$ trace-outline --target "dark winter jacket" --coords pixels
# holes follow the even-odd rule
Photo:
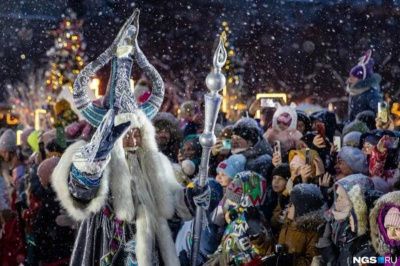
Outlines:
[[[335,134],[336,129],[337,125],[336,121],[336,117],[334,113],[324,110],[320,110],[322,111],[318,111],[311,114],[310,118],[312,122],[317,121],[318,121],[322,122],[325,126],[325,130],[326,138],[331,142],[333,142],[333,137]]]
[[[317,228],[324,222],[323,217],[323,210],[317,210],[319,211],[310,212],[302,216],[298,217],[292,222],[288,221],[284,224],[281,230],[279,237],[278,243],[282,245],[287,248],[286,252],[293,255],[293,263],[285,265],[311,265],[314,256],[318,256],[318,252],[315,245],[318,240]]]
[[[348,92],[350,93],[348,103],[348,111],[349,121],[353,121],[359,113],[368,110],[373,111],[375,115],[377,112],[378,103],[383,99],[380,89],[381,76],[378,74],[373,74],[372,76],[364,80],[360,81],[350,88],[348,88]]]
[[[272,169],[272,148],[264,138],[261,138],[254,146],[247,150],[241,153],[245,156],[247,161],[245,168],[246,171],[253,171],[261,175],[268,180],[269,185],[271,180],[270,176]]]
[[[50,187],[44,191],[42,201],[42,206],[39,210],[33,225],[33,232],[39,252],[38,257],[40,261],[49,263],[70,257],[74,241],[74,233],[72,229],[68,227],[62,227],[56,224],[56,219],[60,214],[60,205],[56,198],[54,191]]]

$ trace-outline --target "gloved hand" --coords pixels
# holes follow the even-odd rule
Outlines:
[[[114,144],[123,133],[127,130],[130,125],[130,122],[123,123],[117,126],[114,125],[115,113],[114,109],[110,109],[97,129],[91,140],[87,145],[83,146],[76,158],[89,162],[101,161],[105,160],[113,148]]]
[[[188,206],[191,213],[194,214],[195,212],[196,207],[200,207],[206,210],[209,208],[211,196],[211,192],[210,188],[207,183],[206,185],[202,187],[195,185],[194,187],[190,187],[186,188],[185,196],[186,198],[186,202],[187,202],[189,206]]]

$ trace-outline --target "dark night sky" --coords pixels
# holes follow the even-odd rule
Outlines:
[[[194,90],[204,87],[204,78],[210,66],[212,49],[222,21],[229,21],[232,32],[230,39],[244,63],[244,91],[251,92],[259,91],[268,85],[277,88],[282,82],[286,83],[280,90],[292,90],[293,94],[321,92],[321,97],[334,94],[338,95],[343,94],[343,90],[336,90],[340,85],[330,70],[335,70],[344,78],[361,53],[368,48],[373,48],[376,62],[381,63],[390,55],[389,63],[398,68],[398,70],[387,69],[386,79],[392,87],[399,82],[399,53],[397,40],[387,39],[378,25],[383,23],[384,33],[391,38],[397,38],[389,31],[398,32],[399,20],[397,1],[369,1],[370,5],[356,4],[364,1],[268,1],[232,0],[207,1],[203,0],[187,1],[137,1],[113,0],[68,1],[22,0],[20,1],[0,1],[0,23],[1,27],[0,42],[0,89],[8,82],[23,79],[26,72],[37,67],[46,66],[46,52],[53,44],[53,37],[48,34],[50,30],[56,28],[67,8],[72,7],[84,20],[84,34],[87,45],[86,55],[91,59],[100,54],[114,38],[116,32],[135,7],[141,8],[141,30],[139,38],[142,48],[149,58],[155,57],[174,71],[173,75],[162,69],[161,73],[173,82],[179,83],[183,72],[192,72],[195,79]],[[390,12],[383,5],[395,5]],[[21,54],[27,56],[23,60]]]

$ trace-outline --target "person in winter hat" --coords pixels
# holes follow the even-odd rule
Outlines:
[[[178,161],[177,156],[179,148],[180,141],[182,140],[182,134],[179,128],[179,122],[172,114],[168,113],[160,112],[155,117],[153,121],[153,125],[155,126],[156,130],[156,140],[158,145],[160,149],[171,161],[175,163]]]
[[[246,158],[246,163],[245,170],[253,171],[265,177],[269,177],[272,170],[272,158],[271,160],[272,151],[271,147],[268,143],[263,137],[259,127],[257,123],[254,119],[248,118],[242,118],[236,122],[233,127],[232,144],[232,148],[231,150],[232,154],[243,154]]]
[[[347,85],[346,90],[349,94],[348,109],[348,117],[349,121],[353,121],[359,113],[367,110],[371,111],[375,114],[377,113],[378,103],[383,100],[380,88],[381,76],[373,72],[374,61],[372,58],[372,51],[368,50],[359,60],[358,64],[351,69],[347,81]]]
[[[50,184],[51,180],[51,176],[60,159],[59,157],[53,157],[43,161],[39,166],[37,171],[43,190],[41,194],[41,203],[34,220],[33,219],[32,233],[37,249],[37,260],[44,265],[53,264],[59,265],[64,263],[68,263],[71,255],[75,236],[75,232],[71,228],[58,225],[56,220],[62,216],[60,204],[57,200],[54,192]]]
[[[278,259],[276,256],[271,257],[266,265],[310,265],[313,257],[319,255],[315,245],[318,239],[317,229],[323,222],[324,203],[322,195],[318,187],[312,184],[299,184],[293,188],[290,194],[290,204],[287,211],[285,221],[280,231],[278,242],[283,248],[283,253],[286,255],[280,255]]]
[[[223,196],[223,188],[214,179],[208,178],[208,184],[211,189],[210,203],[204,215],[207,222],[202,228],[198,260],[196,265],[202,265],[206,262],[208,255],[214,253],[220,242],[224,228],[217,225],[211,219],[212,214],[216,209]],[[185,221],[180,228],[176,238],[175,244],[176,252],[179,258],[181,266],[190,265],[190,260],[192,247],[194,220],[192,219],[188,221]],[[195,213],[195,207],[191,212]],[[197,178],[194,182],[198,182]]]
[[[242,154],[236,154],[232,155],[227,159],[223,161],[219,164],[217,168],[217,173],[216,180],[223,188],[227,187],[234,177],[245,169],[246,159]]]
[[[287,106],[279,106],[274,114],[271,128],[268,129],[264,135],[264,136],[270,144],[270,145],[274,145],[276,141],[280,141],[281,151],[281,156],[286,157],[287,153],[292,149],[296,148],[298,142],[303,135],[297,130],[297,114],[294,108]]]
[[[124,265],[128,264],[147,265],[179,265],[179,260],[175,251],[173,238],[167,220],[176,214],[180,217],[191,218],[188,204],[190,200],[200,207],[207,206],[210,195],[209,187],[182,188],[177,182],[169,159],[158,150],[155,137],[155,129],[151,122],[161,106],[164,98],[164,84],[160,75],[147,59],[138,44],[137,37],[139,29],[139,10],[135,10],[122,28],[111,46],[80,72],[74,84],[73,93],[75,104],[83,117],[97,129],[90,141],[78,141],[67,148],[53,172],[51,183],[62,205],[71,217],[80,222],[70,262],[71,265]],[[104,108],[95,107],[88,94],[89,86],[88,82],[93,75],[109,61],[112,61],[110,80],[106,93]],[[133,94],[129,79],[134,60],[151,80],[152,86],[152,94],[146,102],[139,105]]]
[[[392,186],[399,180],[400,173],[398,167],[398,145],[399,139],[394,132],[385,130],[374,130],[361,136],[360,147],[362,144],[363,151],[366,155],[368,159],[369,176],[377,176],[382,178],[386,181]]]
[[[365,123],[367,127],[371,130],[375,130],[376,128],[376,118],[375,113],[369,110],[365,110],[367,111],[359,112],[361,113],[357,114],[356,119],[357,120]]]
[[[332,144],[333,140],[333,137],[337,128],[337,126],[336,117],[334,113],[329,111],[323,110],[312,113],[310,116],[311,121],[312,125],[312,129],[314,132],[318,132],[318,124],[322,122],[323,125],[325,136]]]
[[[297,130],[303,135],[304,135],[312,130],[311,125],[311,121],[308,115],[304,112],[300,110],[296,110],[297,116]]]
[[[400,265],[400,261],[398,259],[396,264],[394,258],[399,258],[400,254],[400,240],[399,236],[400,220],[400,191],[393,191],[395,192],[388,193],[384,195],[376,201],[375,205],[371,211],[369,219],[371,230],[371,238],[374,249],[381,256],[390,257],[393,259],[384,265]]]
[[[217,171],[218,164],[232,155],[231,151],[232,145],[232,130],[233,126],[231,125],[227,125],[229,126],[225,126],[217,137],[217,140],[214,146],[212,147],[211,152],[209,164],[209,175],[211,176],[215,176],[217,175]]]
[[[299,183],[317,183],[320,175],[324,174],[325,170],[323,163],[318,153],[314,150],[310,149],[309,152],[311,160],[311,164],[306,164],[307,158],[306,159],[307,149],[303,149],[299,150],[292,150],[289,154],[289,163],[291,174],[291,178],[288,183],[288,188]]]
[[[274,232],[278,234],[284,221],[286,208],[289,202],[289,192],[286,187],[287,183],[291,176],[290,167],[287,163],[282,163],[275,168],[272,172],[272,190],[278,194],[277,204],[273,211],[271,222],[271,226]]]
[[[266,196],[267,183],[265,179],[257,173],[249,171],[245,171],[236,175],[232,182],[229,184],[224,197],[220,204],[223,206],[225,220],[227,224],[221,243],[216,251],[206,265],[228,265],[230,262],[234,265],[242,265],[249,262],[256,257],[261,257],[266,255],[270,238],[264,225],[264,218],[261,212],[256,208],[261,206],[265,200]],[[244,230],[237,231],[234,229],[241,225],[244,225]]]
[[[369,241],[369,231],[368,220],[369,210],[372,206],[374,201],[383,194],[374,190],[374,184],[367,176],[360,174],[354,174],[341,179],[335,183],[335,197],[333,206],[326,216],[327,222],[322,235],[317,245],[321,252],[322,256],[323,265],[331,263],[331,265],[348,265],[348,258],[368,256],[376,256]]]
[[[350,147],[344,146],[338,154],[337,158],[337,162],[335,165],[336,176],[336,180],[343,178],[352,174],[368,174],[368,167],[367,158],[359,148]]]
[[[183,161],[188,160],[192,161],[195,167],[195,171],[194,172],[192,176],[196,175],[199,169],[201,158],[202,149],[201,145],[199,141],[199,135],[189,135],[182,141],[182,146],[179,150],[178,157],[178,161],[181,165],[182,166]],[[190,172],[193,172],[193,171],[190,170]]]
[[[24,156],[24,157],[29,158],[29,157],[32,153],[33,152],[29,144],[28,143],[28,138],[30,134],[34,131],[34,128],[30,127],[26,127],[22,132],[21,137],[21,149]]]

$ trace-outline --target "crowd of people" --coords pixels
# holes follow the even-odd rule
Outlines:
[[[337,123],[335,113],[323,110],[310,114],[297,110],[293,107],[278,105],[261,110],[261,119],[255,119],[254,108],[250,108],[247,116],[235,121],[219,123],[216,127],[217,142],[212,148],[206,189],[197,187],[202,153],[199,137],[203,130],[204,116],[201,106],[195,101],[182,102],[178,118],[170,113],[149,113],[152,120],[138,114],[121,117],[137,124],[123,138],[121,155],[114,147],[126,126],[125,119],[108,133],[107,114],[103,120],[87,122],[74,113],[69,102],[62,100],[54,106],[55,121],[54,128],[43,132],[26,127],[18,139],[14,129],[4,129],[0,137],[1,174],[0,181],[0,261],[2,265],[67,265],[86,265],[89,260],[95,265],[117,265],[122,253],[136,253],[127,256],[148,263],[172,265],[173,258],[166,256],[171,250],[169,238],[174,242],[176,255],[181,265],[189,265],[192,252],[194,213],[199,206],[205,208],[205,218],[196,265],[358,265],[352,258],[384,256],[389,266],[400,254],[400,208],[399,135],[395,120],[383,104],[379,86],[380,76],[374,72],[371,53],[367,52],[356,66],[351,69],[347,89],[349,95],[349,120],[342,124]],[[183,191],[182,208],[173,215],[163,187],[171,186],[171,181],[180,186],[173,191]],[[154,248],[129,238],[140,239],[143,212],[148,222],[158,243]],[[102,142],[90,160],[90,151],[84,156],[85,149],[74,155],[72,147],[86,146],[85,141],[98,145],[99,137]],[[174,181],[163,179],[163,167],[167,164],[172,165]],[[147,255],[148,249],[159,250],[160,257]],[[128,61],[127,57],[119,55],[116,64]],[[207,203],[198,197],[209,191]],[[172,236],[165,235],[166,219]],[[130,173],[139,180],[122,179]],[[133,218],[127,208],[137,208]],[[134,228],[127,222],[136,220]],[[129,245],[137,245],[133,252]],[[92,126],[98,122],[98,130]]]

